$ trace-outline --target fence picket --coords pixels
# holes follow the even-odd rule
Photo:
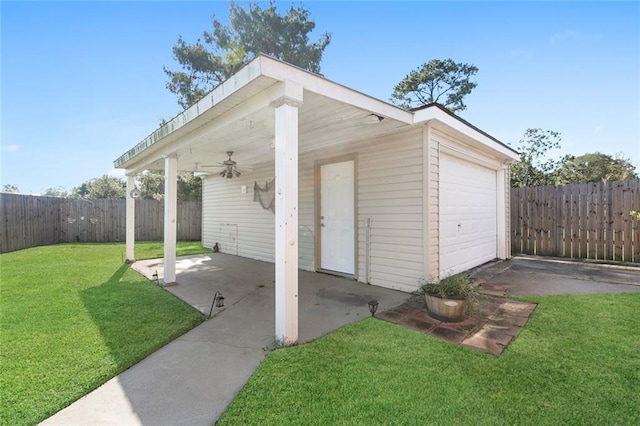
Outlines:
[[[629,213],[631,217],[632,252],[632,261],[640,263],[640,212],[640,189],[640,185],[635,185],[637,186],[630,185],[631,210]],[[631,216],[631,211],[636,212]]]
[[[564,229],[563,217],[562,212],[563,198],[563,194],[559,191],[552,191],[555,198],[554,208],[555,212],[554,218],[555,222],[553,228],[549,231],[551,231],[551,237],[554,241],[555,248],[552,255],[555,256],[562,256],[562,245]]]
[[[550,187],[538,187],[512,188],[511,193],[512,201],[511,231],[513,255],[519,253],[552,256],[624,261],[640,263],[640,219],[630,216],[630,210],[640,211],[640,180],[633,181],[596,183]]]
[[[102,199],[96,200],[72,199],[1,193],[0,198],[0,252],[4,253],[26,248],[63,242],[125,242],[126,224],[126,203],[125,199],[111,200]],[[163,202],[154,200],[136,200],[136,241],[163,240],[163,225],[164,215]],[[177,235],[179,240],[201,240],[201,201],[178,201],[178,231]]]
[[[623,240],[624,226],[622,218],[622,212],[623,204],[622,200],[623,190],[618,181],[614,185],[614,190],[613,197],[614,201],[613,206],[613,228],[612,226],[614,243],[613,248],[614,252],[613,256],[613,260],[623,260]]]
[[[632,204],[633,198],[633,189],[630,187],[629,182],[622,182],[622,189],[623,193],[622,200],[622,208],[621,217],[623,225],[622,232],[622,255],[624,260],[628,262],[633,258],[633,231],[631,225],[631,210],[633,210]]]

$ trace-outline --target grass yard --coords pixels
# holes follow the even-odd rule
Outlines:
[[[8,425],[34,424],[50,416],[201,322],[203,315],[123,264],[125,245],[106,244],[62,244],[28,249],[0,255],[0,357],[1,363],[0,390],[0,423]],[[136,243],[137,259],[163,257],[162,243]],[[206,252],[199,243],[178,243],[177,252],[181,255]]]
[[[525,298],[539,304],[525,328],[500,357],[478,352],[375,319],[368,319],[345,327],[309,344],[274,351],[270,354],[219,421],[219,425],[288,425],[311,424],[352,425],[377,424],[394,425],[458,424],[475,425],[549,424],[565,425],[640,424],[640,293],[578,296],[550,296]]]

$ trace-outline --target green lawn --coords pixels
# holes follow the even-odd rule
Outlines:
[[[34,424],[46,418],[137,362],[202,321],[203,315],[123,264],[125,244],[102,244],[62,244],[28,249],[0,255],[0,369],[0,423],[10,425]],[[162,243],[136,243],[136,258],[163,257]],[[178,256],[206,251],[197,243],[178,243]]]
[[[284,425],[288,424],[343,425],[395,424],[400,425],[510,425],[514,424],[601,425],[605,424],[640,425],[640,293],[578,296],[555,296],[526,298],[539,304],[525,328],[500,357],[478,352],[375,319],[368,319],[345,327],[309,344],[274,351],[270,354],[219,421],[219,425]]]

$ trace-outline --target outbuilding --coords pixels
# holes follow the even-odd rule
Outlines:
[[[127,170],[127,259],[134,260],[135,176],[145,170],[165,170],[165,283],[175,282],[176,194],[178,171],[192,171],[203,175],[202,244],[210,248],[216,245],[222,252],[276,263],[276,338],[286,344],[297,341],[297,268],[346,276],[365,283],[411,292],[418,288],[421,277],[438,279],[490,261],[509,257],[509,165],[518,158],[516,151],[435,103],[410,112],[262,54],[191,107],[169,121],[115,161],[115,167]]]

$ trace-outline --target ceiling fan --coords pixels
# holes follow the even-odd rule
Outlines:
[[[234,177],[238,177],[241,176],[241,172],[237,170],[237,165],[236,161],[232,160],[231,158],[234,152],[232,151],[227,151],[226,153],[229,159],[222,161],[224,162],[214,165],[202,165],[199,167],[222,167],[222,169],[219,173],[219,176],[230,179]]]

